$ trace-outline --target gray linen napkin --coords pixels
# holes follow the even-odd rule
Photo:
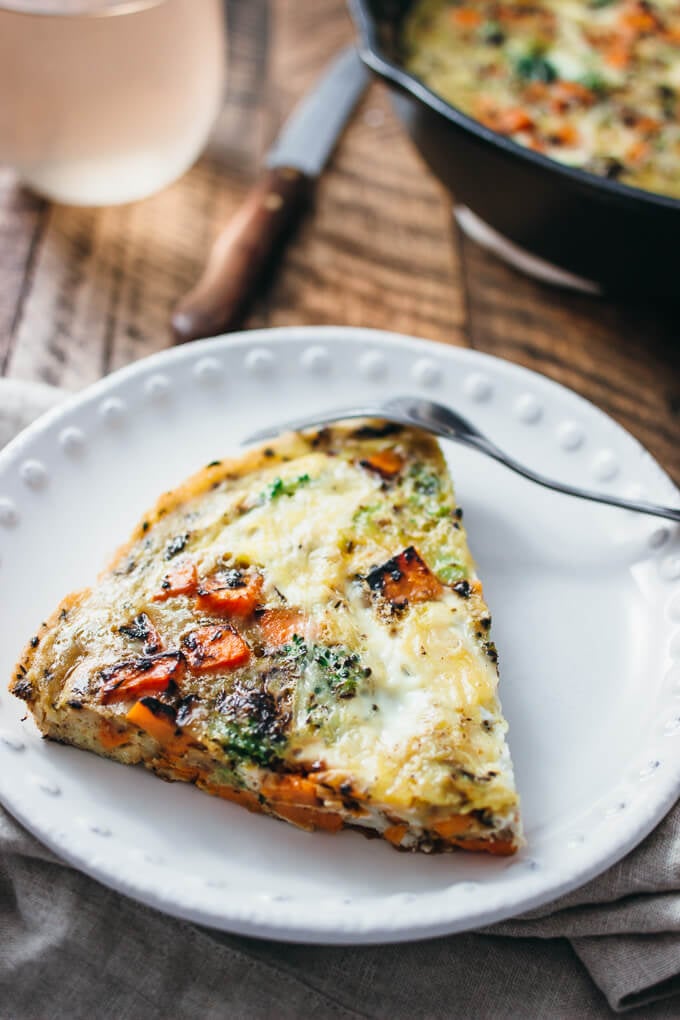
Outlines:
[[[163,915],[115,893],[60,861],[0,808],[0,1020],[94,1020],[114,1017],[118,1020],[216,1020],[227,1017],[236,1020],[295,1020],[312,1015],[322,1018],[445,1018],[474,1016],[483,1020],[523,1017],[595,1019],[628,1010],[628,1017],[680,1018],[680,801],[653,833],[623,861],[577,891],[544,908],[479,932],[396,946],[344,948],[289,945],[220,934]],[[58,390],[0,379],[0,444],[61,397]]]

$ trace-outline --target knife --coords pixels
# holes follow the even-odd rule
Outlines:
[[[212,248],[203,274],[196,285],[177,305],[172,316],[172,327],[178,343],[214,335],[231,329],[237,322],[239,314],[272,257],[310,202],[315,181],[326,164],[344,127],[368,83],[369,75],[354,47],[349,47],[338,56],[316,87],[296,107],[266,157],[266,171],[250,192],[240,209],[219,234]]]

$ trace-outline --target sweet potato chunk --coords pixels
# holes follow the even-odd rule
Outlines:
[[[261,790],[266,797],[279,802],[285,802],[299,806],[318,807],[320,802],[316,792],[316,783],[300,775],[292,774],[275,775],[266,776]]]
[[[447,840],[465,833],[470,830],[471,826],[474,824],[472,819],[467,815],[454,815],[432,825],[432,828],[436,834],[442,838]]]
[[[268,806],[275,814],[301,828],[311,831],[319,829],[332,832],[339,831],[343,826],[343,819],[339,814],[307,807],[302,807],[283,802],[271,801]]]
[[[211,794],[215,795],[244,807],[254,813],[262,813],[263,809],[257,794],[249,790],[214,784],[206,780],[199,778],[196,783],[197,787]]]
[[[130,740],[130,733],[126,730],[120,730],[107,720],[103,719],[99,727],[98,736],[100,745],[107,750],[112,750],[129,742]]]
[[[394,478],[402,469],[404,462],[403,458],[393,449],[378,450],[368,458],[361,460],[361,466],[373,471],[386,479]]]
[[[238,570],[229,570],[223,573],[210,577],[200,582],[198,589],[197,607],[202,610],[223,615],[246,617],[253,613],[261,598],[263,578],[259,575],[246,576]]]
[[[478,10],[473,7],[463,7],[454,8],[450,13],[451,20],[458,26],[465,29],[470,29],[478,27],[482,21],[482,15]]]
[[[399,847],[404,837],[408,831],[408,825],[404,823],[389,826],[383,833],[385,839],[389,841],[394,847]]]
[[[266,609],[259,618],[259,624],[265,644],[272,648],[280,647],[290,642],[294,634],[304,637],[305,625],[305,620],[303,615],[299,610],[283,608]]]
[[[250,647],[235,630],[227,625],[207,625],[189,633],[183,639],[184,653],[192,671],[196,673],[216,672],[222,669],[235,668],[246,663],[250,657]]]
[[[186,782],[192,782],[198,777],[198,770],[194,767],[185,767],[174,762],[170,767],[166,769],[165,774],[170,776],[174,780]],[[178,750],[180,750],[180,746],[178,743]]]
[[[477,852],[481,851],[498,856],[508,856],[514,854],[517,849],[517,843],[510,840],[503,840],[491,838],[487,839],[474,839],[450,839],[451,844],[465,850]]]
[[[174,713],[172,709],[150,697],[147,697],[135,703],[126,714],[126,720],[138,728],[143,730],[163,745],[172,745],[177,739],[177,728],[174,719]]]
[[[186,595],[192,595],[196,593],[198,582],[196,566],[193,562],[187,560],[178,564],[166,574],[161,584],[161,591],[153,595],[153,601],[160,602],[175,596]]]
[[[185,670],[186,662],[181,652],[169,652],[122,662],[101,671],[101,678],[103,682],[101,689],[101,699],[104,704],[132,697],[138,697],[142,694],[157,694],[167,690],[172,681],[179,682]]]
[[[399,554],[373,570],[367,576],[367,582],[372,591],[381,596],[397,608],[402,608],[409,604],[432,600],[440,596],[443,590],[442,585],[421,558],[413,546],[409,546]]]

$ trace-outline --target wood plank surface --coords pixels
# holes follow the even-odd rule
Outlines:
[[[566,384],[603,408],[639,438],[680,482],[680,349],[677,306],[606,301],[539,285],[507,267],[462,236],[451,218],[451,200],[425,167],[400,128],[385,89],[377,83],[368,91],[319,185],[315,205],[288,248],[283,263],[264,283],[244,318],[244,326],[332,323],[386,328],[485,351],[525,365]],[[231,0],[230,11],[228,97],[205,155],[182,179],[146,201],[96,211],[49,204],[20,189],[9,170],[0,171],[0,373],[77,388],[122,365],[172,344],[168,323],[171,307],[197,278],[215,231],[239,206],[285,116],[331,58],[354,35],[343,0]]]
[[[578,392],[614,417],[647,447],[677,482],[680,478],[680,346],[677,323],[678,309],[668,305],[636,303],[616,303],[551,287],[534,282],[481,251],[472,241],[462,240],[469,309],[469,334],[473,347],[535,369]]]
[[[11,170],[0,168],[0,375],[6,370],[13,336],[31,286],[33,255],[38,243],[47,209],[47,204],[35,196],[18,188]]]

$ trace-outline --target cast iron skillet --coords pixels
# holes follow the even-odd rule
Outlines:
[[[587,279],[598,282],[607,291],[622,293],[632,298],[644,293],[669,296],[680,294],[680,201],[648,192],[561,165],[494,132],[457,110],[398,65],[399,25],[414,0],[349,0],[351,12],[360,35],[360,52],[365,63],[395,89],[395,106],[411,137],[433,171],[455,195],[457,201],[469,207],[489,225],[530,252]]]

